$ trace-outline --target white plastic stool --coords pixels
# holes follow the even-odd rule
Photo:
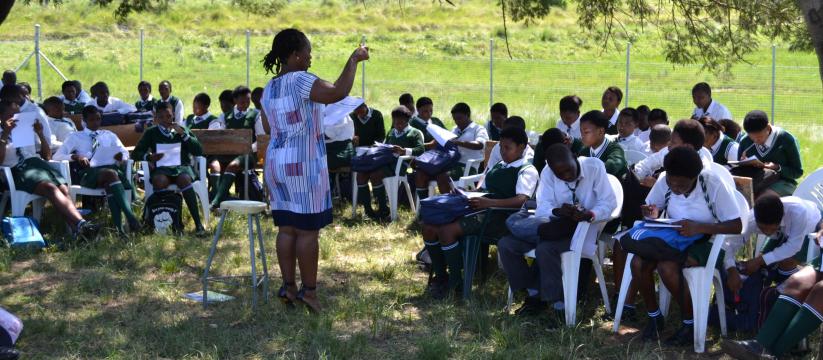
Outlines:
[[[205,310],[208,303],[207,295],[209,281],[217,281],[228,282],[227,280],[233,278],[232,276],[217,277],[210,277],[209,272],[216,250],[218,240],[222,231],[223,224],[227,214],[230,212],[235,212],[247,215],[249,247],[251,266],[251,279],[252,307],[256,310],[257,300],[257,288],[262,282],[264,295],[264,302],[268,302],[268,289],[269,277],[267,267],[266,256],[260,223],[260,214],[266,211],[266,204],[262,202],[239,200],[223,201],[220,205],[219,209],[221,216],[214,235],[202,280],[203,288],[203,305]],[[254,231],[254,225],[256,225],[260,256],[262,263],[263,273],[259,281],[256,266]]]

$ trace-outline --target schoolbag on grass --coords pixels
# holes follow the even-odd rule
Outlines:
[[[747,277],[743,281],[743,286],[736,296],[725,286],[727,279],[727,275],[725,271],[721,272],[721,280],[724,284],[722,297],[724,296],[727,327],[729,331],[739,332],[754,333],[758,330],[759,326],[758,321],[762,306],[761,294],[765,287],[764,275],[758,271]],[[716,302],[710,307],[709,322],[713,326],[719,327],[719,320]],[[720,295],[716,293],[715,296]]]
[[[10,247],[20,247],[43,248],[47,245],[39,230],[39,226],[36,220],[32,218],[23,216],[18,217],[5,217],[2,221],[2,231],[4,239]]]
[[[143,212],[143,220],[146,227],[153,230],[158,234],[176,234],[181,233],[183,229],[182,218],[182,196],[177,192],[170,190],[162,190],[152,193],[146,200]]]
[[[250,169],[248,172],[248,200],[253,201],[265,202],[264,190],[261,184],[256,170]],[[235,177],[235,187],[238,198],[245,200],[245,185],[246,176],[242,173]]]

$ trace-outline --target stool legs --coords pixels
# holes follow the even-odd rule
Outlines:
[[[208,301],[207,296],[208,282],[209,276],[209,272],[215,253],[216,253],[217,243],[220,236],[225,218],[228,212],[222,209],[220,219],[216,230],[214,236],[211,246],[210,251],[204,271],[203,280],[202,278],[203,286],[203,292],[202,294],[204,311],[207,307]]]
[[[263,281],[264,303],[268,303],[269,295],[269,278],[267,262],[266,257],[266,253],[263,240],[262,229],[260,223],[260,215],[253,215],[256,223],[258,237],[261,260],[263,268]]]

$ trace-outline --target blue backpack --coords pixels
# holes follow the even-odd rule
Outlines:
[[[351,169],[355,172],[371,172],[376,170],[383,166],[390,165],[396,160],[393,149],[391,145],[383,144],[371,147],[363,154],[353,156],[351,160]]]
[[[17,217],[4,217],[1,225],[4,238],[10,247],[25,247],[38,249],[46,247],[46,243],[39,230],[39,226],[36,220],[32,218],[23,216]]]
[[[420,200],[420,208],[419,213],[420,219],[423,223],[433,225],[441,225],[450,223],[463,216],[472,212],[467,198],[463,195],[451,193],[434,196]]]
[[[459,162],[461,156],[456,145],[452,143],[447,143],[445,147],[438,145],[437,148],[426,151],[415,159],[416,169],[422,171],[431,176],[435,176],[444,172],[452,167]]]

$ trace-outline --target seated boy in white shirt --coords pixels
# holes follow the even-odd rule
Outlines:
[[[644,145],[644,152],[648,157],[666,148],[670,145],[672,134],[671,128],[662,124],[658,124],[651,128],[649,132],[649,140]]]
[[[73,133],[77,131],[74,122],[69,119],[64,117],[64,103],[57,97],[49,97],[44,101],[43,106],[52,132],[52,136],[51,140],[52,144],[52,151],[57,151],[66,139]]]
[[[615,141],[622,147],[624,151],[635,151],[642,152],[646,149],[643,143],[635,133],[638,125],[639,119],[638,113],[635,109],[627,107],[620,111],[617,126],[618,133]]]
[[[679,120],[672,131],[670,145],[634,165],[633,171],[642,185],[649,188],[653,186],[656,180],[655,175],[658,171],[663,168],[665,157],[672,148],[682,145],[686,145],[690,146],[697,151],[703,163],[703,167],[708,170],[711,169],[711,165],[714,161],[711,153],[703,146],[705,142],[705,132],[702,125],[698,121],[690,119]]]
[[[733,119],[733,118],[728,108],[712,99],[711,88],[709,84],[704,82],[701,82],[693,86],[692,93],[693,101],[696,106],[694,110],[691,118],[697,120],[704,116],[709,116],[715,119]]]
[[[580,140],[582,137],[580,129],[580,108],[583,102],[577,95],[568,95],[561,98],[559,105],[560,117],[557,122],[556,127],[566,133],[569,137]]]
[[[121,100],[115,97],[111,97],[107,84],[103,82],[98,82],[92,86],[91,90],[93,99],[86,104],[88,105],[95,106],[103,115],[115,112],[121,114],[125,114],[137,111],[136,107]]]
[[[638,121],[638,125],[635,131],[635,135],[637,135],[643,143],[648,142],[651,128],[649,121],[649,117],[650,109],[647,105],[641,105],[637,107]]]

